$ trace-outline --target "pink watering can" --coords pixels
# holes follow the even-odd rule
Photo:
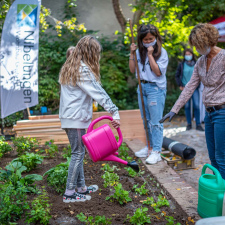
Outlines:
[[[87,134],[83,135],[82,138],[83,142],[87,149],[89,153],[89,155],[93,162],[102,161],[115,161],[126,165],[129,166],[137,172],[139,172],[139,168],[138,164],[134,161],[130,162],[125,161],[117,157],[118,153],[117,151],[122,143],[123,139],[122,134],[120,128],[116,128],[119,136],[119,141],[117,142],[115,137],[109,125],[105,124],[93,130],[93,126],[98,122],[104,119],[108,119],[112,121],[113,119],[112,117],[108,116],[102,116],[92,121],[87,131]]]

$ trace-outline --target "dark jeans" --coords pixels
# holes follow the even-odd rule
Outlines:
[[[225,109],[221,109],[210,113],[206,112],[205,117],[205,133],[207,146],[210,160],[211,160],[211,165],[215,167],[220,173],[224,180],[225,178]]]
[[[199,89],[197,88],[194,92],[191,98],[185,105],[185,113],[187,121],[187,124],[191,124],[191,99],[193,100],[193,104],[195,120],[196,120],[196,125],[199,125],[200,123],[200,116],[199,99]]]

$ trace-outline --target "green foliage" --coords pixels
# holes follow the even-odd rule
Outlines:
[[[48,224],[49,224],[49,219],[51,218],[50,211],[49,197],[47,196],[47,192],[43,189],[41,194],[32,201],[31,205],[31,209],[27,216],[26,222],[29,224],[30,223],[34,223],[39,221],[40,223],[45,225]]]
[[[4,118],[4,123],[3,120],[0,120],[0,125],[2,126],[3,124],[3,127],[11,127],[16,124],[17,121],[23,119],[23,111],[19,111],[19,112],[14,113]]]
[[[134,191],[139,194],[142,195],[147,195],[149,191],[149,190],[145,188],[146,186],[146,181],[143,185],[142,184],[140,188],[138,188],[139,184],[133,186]]]
[[[135,172],[131,167],[126,167],[123,169],[127,170],[127,171],[129,174],[129,176],[133,177],[142,175],[146,172],[142,171],[139,171],[139,173]]]
[[[0,170],[0,181],[4,182],[6,184],[11,184],[16,188],[25,187],[24,190],[26,192],[32,192],[36,193],[39,191],[36,189],[36,185],[33,185],[34,182],[42,180],[42,176],[41,175],[33,174],[26,175],[25,177],[22,176],[22,172],[26,171],[28,169],[24,166],[23,166],[21,162],[12,162],[4,168],[7,170]]]
[[[24,212],[26,210],[30,208],[27,199],[26,191],[26,187],[24,186],[16,187],[12,184],[8,183],[8,184],[0,184],[0,224],[8,224],[11,222],[17,221],[21,216]]]
[[[4,137],[2,135],[0,138],[0,158],[6,153],[12,150],[12,147],[7,143],[9,142],[6,142]]]
[[[48,175],[47,180],[48,184],[53,187],[56,191],[57,192],[63,194],[65,190],[66,186],[67,177],[68,173],[69,164],[71,159],[69,158],[67,158],[67,162],[66,163],[62,163],[58,165],[57,166],[52,168],[46,172],[43,176],[44,176]]]
[[[125,204],[130,201],[132,201],[132,200],[129,196],[129,191],[124,190],[121,183],[117,184],[117,186],[114,186],[115,192],[113,195],[109,196],[106,197],[106,200],[115,201],[119,202],[121,205]]]
[[[100,169],[106,171],[104,172],[108,172],[113,173],[116,169],[116,171],[120,170],[116,167],[118,166],[113,165],[112,168],[109,164],[105,164],[103,167],[103,168]]]
[[[46,154],[48,154],[50,158],[54,157],[58,151],[58,147],[55,143],[54,145],[54,141],[52,138],[50,141],[46,141],[45,143],[45,147],[46,146],[49,148],[45,149]]]
[[[143,200],[143,204],[150,205],[154,208],[156,212],[160,212],[160,207],[165,206],[169,206],[169,202],[168,201],[165,197],[166,196],[159,195],[158,197],[158,201],[156,202],[155,203],[153,197],[147,197],[147,198],[144,202]]]
[[[106,225],[111,224],[111,218],[105,218],[105,216],[95,216],[95,218],[93,218],[93,216],[86,217],[82,212],[81,213],[76,215],[76,217],[77,217],[79,221],[86,223],[84,224],[93,225]]]
[[[37,167],[37,165],[42,163],[44,157],[39,155],[39,154],[30,153],[26,153],[26,155],[22,155],[18,158],[15,159],[11,162],[21,162],[23,166],[24,166],[28,169],[26,171],[28,172]]]
[[[165,224],[168,225],[180,225],[182,224],[178,223],[175,224],[175,220],[177,220],[173,218],[175,217],[170,216],[166,216],[165,219],[169,222]]]
[[[128,151],[129,153],[129,149],[126,144],[126,143],[123,142],[119,148],[118,153],[120,154],[118,155],[121,159],[126,160],[127,160],[128,156],[129,158]]]
[[[62,154],[63,158],[66,158],[71,157],[71,148],[70,144],[68,145],[66,146],[68,147],[64,147],[63,150],[63,156]]]
[[[149,223],[151,223],[150,216],[147,215],[148,208],[144,207],[145,208],[140,207],[142,208],[138,208],[135,212],[133,216],[128,215],[130,214],[127,215],[127,219],[129,219],[129,221],[131,224],[140,225],[147,223],[151,224]]]
[[[115,173],[113,173],[115,172],[111,173],[107,171],[102,175],[102,177],[104,180],[104,185],[103,185],[105,188],[109,186],[113,186],[118,184],[119,180],[119,176]]]
[[[29,152],[34,149],[38,147],[38,140],[36,140],[36,138],[25,137],[21,136],[22,137],[18,137],[12,138],[13,143],[16,148],[16,150],[18,153],[18,155],[21,155],[25,153],[25,152]]]

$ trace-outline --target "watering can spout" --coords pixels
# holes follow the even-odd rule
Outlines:
[[[131,161],[133,162],[129,162],[128,161],[127,166],[131,167],[134,171],[138,173],[139,171],[139,167],[137,163],[135,162],[137,161]]]

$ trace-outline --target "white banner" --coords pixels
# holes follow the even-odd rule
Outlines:
[[[9,10],[6,17],[3,28],[1,40],[1,65],[0,70],[1,80],[1,118],[4,118],[9,115],[16,112],[38,104],[38,56],[39,34],[39,17],[41,4],[41,0],[15,0]]]

